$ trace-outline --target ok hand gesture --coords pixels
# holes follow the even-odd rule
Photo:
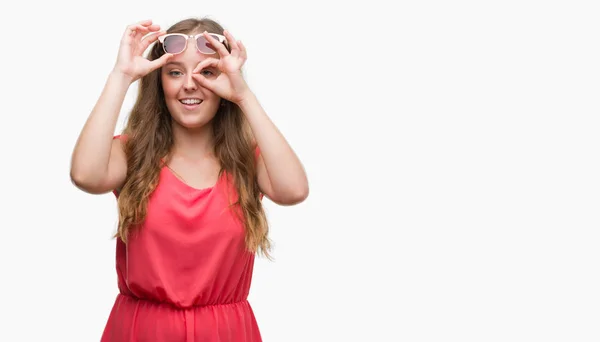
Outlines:
[[[206,32],[204,32],[204,36],[216,50],[221,58],[208,58],[199,63],[193,72],[193,77],[204,87],[212,91],[222,98],[235,103],[239,103],[250,91],[248,86],[243,78],[241,69],[247,58],[246,50],[241,41],[236,41],[232,35],[225,29],[224,34],[231,49],[230,53],[223,44]],[[201,72],[208,68],[216,69],[217,73],[214,77],[207,77]]]
[[[165,31],[161,31],[159,25],[152,24],[152,20],[146,20],[128,26],[121,40],[117,60],[113,70],[122,74],[128,78],[132,83],[142,77],[165,64],[173,56],[170,54],[165,54],[155,61],[150,61],[142,55],[151,43],[156,41],[159,36],[165,34]]]

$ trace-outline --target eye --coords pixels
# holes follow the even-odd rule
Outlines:
[[[170,71],[168,74],[171,76],[178,77],[176,76],[180,76],[183,74],[179,71]]]
[[[216,74],[211,70],[209,69],[204,69],[200,71],[200,75],[201,74],[205,76],[212,76]]]

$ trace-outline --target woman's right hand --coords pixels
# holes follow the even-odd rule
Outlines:
[[[150,44],[156,41],[160,35],[167,33],[161,30],[159,25],[152,24],[152,20],[145,20],[138,23],[134,24],[128,26],[121,40],[118,55],[117,61],[114,68],[114,72],[121,74],[127,78],[132,83],[151,72],[164,65],[173,54],[165,54],[158,59],[153,61],[148,60],[143,54]]]

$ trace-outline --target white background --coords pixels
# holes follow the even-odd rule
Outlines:
[[[128,24],[149,18],[165,28],[187,16],[208,16],[219,21],[247,46],[249,57],[246,66],[248,81],[270,116],[303,161],[309,176],[311,193],[306,202],[294,207],[279,207],[265,199],[277,261],[257,260],[250,298],[265,342],[296,341],[512,341],[600,341],[599,210],[600,200],[599,125],[599,12],[593,1],[412,1],[398,2],[368,1],[351,5],[346,1],[267,2],[263,1],[88,1],[4,2],[0,14],[2,28],[1,133],[0,341],[98,341],[117,293],[113,238],[118,218],[113,194],[97,196],[82,193],[69,182],[69,164],[73,145],[114,64],[121,35]],[[134,100],[133,86],[124,104],[117,133]]]

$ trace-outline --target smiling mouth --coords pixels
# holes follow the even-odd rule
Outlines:
[[[181,99],[183,100],[179,100],[179,102],[185,105],[191,106],[198,105],[204,101],[200,99]]]

